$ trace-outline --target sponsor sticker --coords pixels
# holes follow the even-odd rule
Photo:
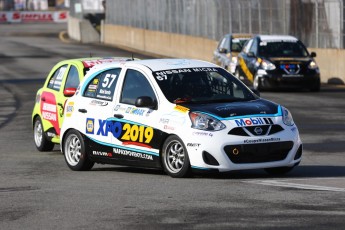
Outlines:
[[[111,152],[97,151],[93,150],[95,151],[92,151],[92,155],[99,156],[112,157],[112,153]]]
[[[273,138],[273,137],[271,138],[263,138],[251,140],[249,139],[244,140],[244,142],[242,143],[247,144],[252,144],[261,143],[274,142],[278,142],[282,139],[278,138]]]
[[[189,110],[190,109],[180,105],[176,105],[174,108],[174,110],[176,110],[183,113],[187,113]]]
[[[98,100],[92,100],[90,103],[90,105],[103,106],[107,106],[108,104],[108,102],[106,102]]]
[[[153,160],[153,156],[148,154],[137,152],[126,150],[118,148],[113,148],[113,153],[115,154],[127,156],[138,158],[150,160]]]
[[[70,117],[72,114],[74,110],[74,102],[69,102],[66,107],[66,111],[65,109],[66,113],[66,117]]]
[[[86,123],[86,133],[90,134],[94,134],[94,119],[92,118],[87,118]]]
[[[154,135],[154,131],[153,127],[136,124],[127,123],[118,121],[106,120],[98,119],[97,128],[98,126],[97,133],[94,132],[95,128],[95,122],[93,118],[87,118],[86,127],[86,133],[90,134],[94,134],[100,136],[105,136],[112,135],[116,138],[123,142],[124,145],[135,145],[148,148],[151,148],[150,143]]]
[[[273,124],[273,122],[271,118],[247,118],[243,119],[235,119],[234,121],[238,127],[248,126],[263,125],[269,125]]]

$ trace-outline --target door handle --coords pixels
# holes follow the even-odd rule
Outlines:
[[[78,109],[79,112],[83,113],[87,113],[87,110],[85,109]]]
[[[121,114],[114,114],[114,117],[121,119],[125,117]]]

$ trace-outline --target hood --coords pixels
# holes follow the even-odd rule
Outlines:
[[[257,100],[241,102],[219,103],[197,104],[183,104],[183,106],[189,108],[191,112],[196,111],[204,112],[206,113],[213,114],[219,117],[226,118],[240,116],[246,116],[264,114],[278,114],[278,105],[272,102],[262,99],[257,99]]]

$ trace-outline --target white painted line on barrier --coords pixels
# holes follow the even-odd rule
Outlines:
[[[250,180],[252,181],[243,181],[247,183],[252,183],[256,184],[281,187],[293,188],[309,190],[327,191],[340,192],[345,192],[345,188],[330,187],[326,186],[311,185],[294,183],[287,182],[274,180],[264,180],[256,181]]]

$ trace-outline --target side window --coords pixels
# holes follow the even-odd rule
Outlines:
[[[79,84],[79,76],[77,68],[73,65],[72,64],[68,73],[66,82],[65,86],[65,90],[67,88],[77,88]]]
[[[64,74],[67,68],[67,65],[62,65],[64,66],[59,67],[55,72],[50,79],[47,87],[54,90],[59,91],[60,89]]]
[[[218,49],[220,49],[224,47],[224,45],[223,45],[225,42],[225,37],[223,37],[221,41],[220,41],[218,45]]]
[[[120,102],[123,103],[127,104],[134,105],[137,98],[141,96],[148,96],[152,98],[154,100],[156,100],[156,97],[152,88],[150,84],[144,75],[138,71],[129,69],[130,70],[127,70],[122,90]]]
[[[252,44],[249,50],[249,52],[255,53],[254,54],[256,57],[257,55],[258,47],[258,43],[256,39],[254,40],[253,40]]]
[[[250,40],[246,43],[244,48],[243,49],[244,52],[247,53],[248,53],[251,46],[253,42],[253,39]]]
[[[223,49],[224,51],[224,49],[228,52],[229,52],[230,44],[230,40],[228,36],[224,37],[219,46],[219,49]]]
[[[88,84],[84,93],[84,96],[94,98],[111,101],[113,97],[117,82],[121,69],[111,69],[98,74],[98,75],[90,80]]]

